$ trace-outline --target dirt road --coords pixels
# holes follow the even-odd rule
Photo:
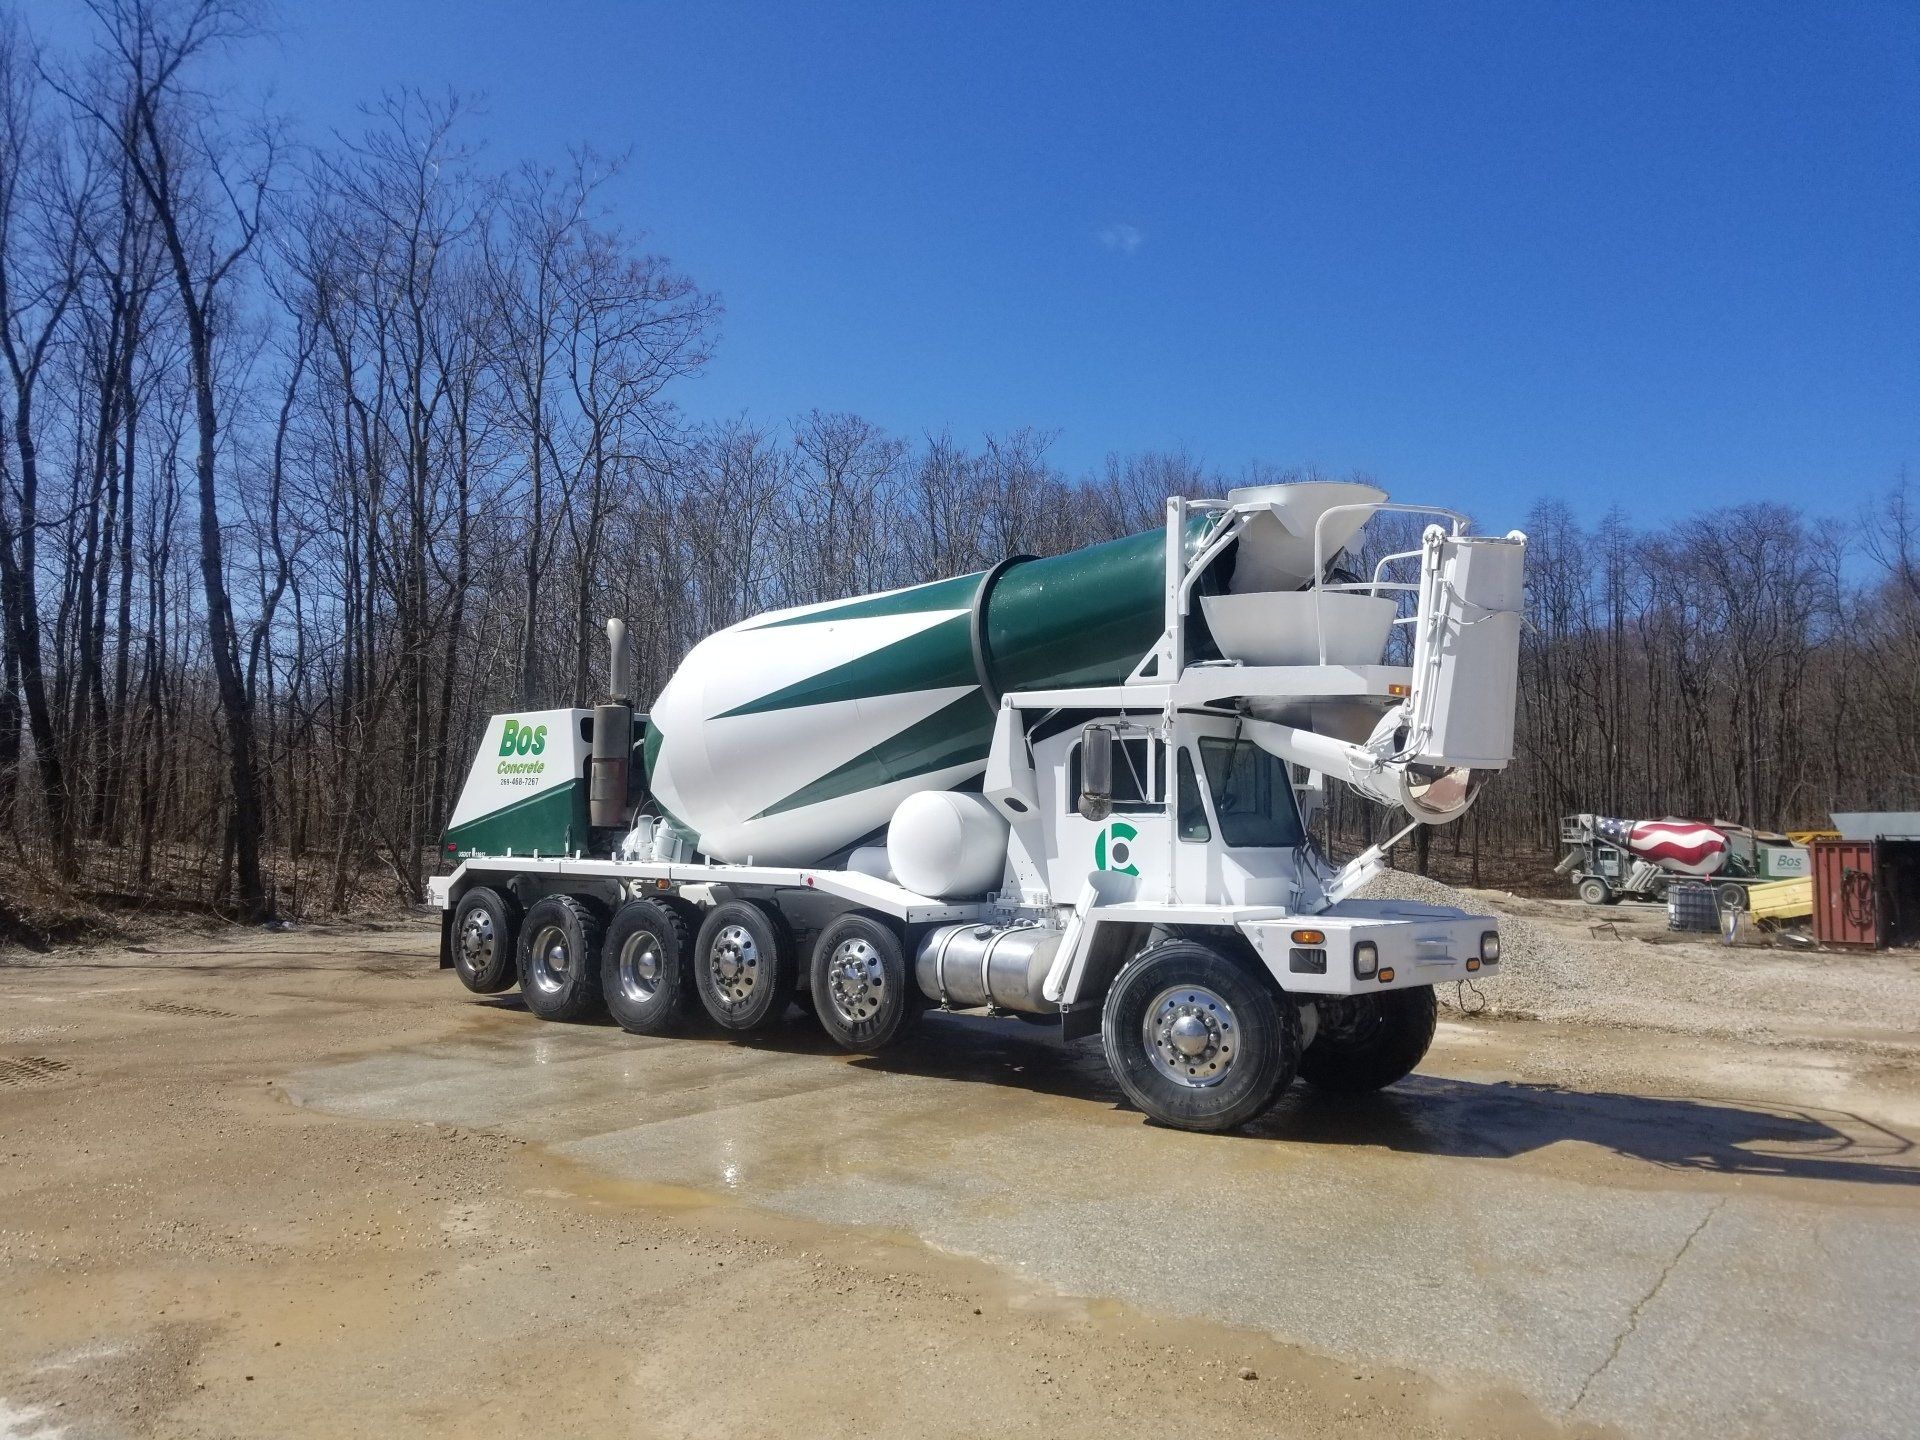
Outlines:
[[[911,1051],[880,1063],[839,1056],[799,1020],[764,1044],[637,1040],[607,1026],[544,1026],[505,1001],[478,1001],[433,967],[429,928],[282,933],[0,967],[0,1436],[626,1434],[645,1436],[1372,1434],[1909,1435],[1920,1432],[1920,1155],[1920,1071],[1883,1051],[1560,1024],[1449,1022],[1421,1077],[1360,1103],[1296,1094],[1246,1138],[1156,1131],[1119,1105],[1095,1050],[1011,1022],[935,1016]]]

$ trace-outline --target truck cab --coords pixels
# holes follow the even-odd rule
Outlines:
[[[1294,904],[1302,890],[1299,849],[1305,844],[1305,828],[1285,764],[1240,735],[1234,717],[1225,713],[1181,712],[1170,729],[1155,718],[1112,716],[1092,722],[1097,742],[1109,746],[1111,784],[1098,818],[1090,818],[1083,760],[1088,744],[1084,728],[1070,728],[1034,745],[1035,772],[1045,775],[1040,801],[1051,819],[1042,856],[1050,895],[1076,897],[1089,869],[1135,879],[1150,875],[1171,893],[1233,905]]]

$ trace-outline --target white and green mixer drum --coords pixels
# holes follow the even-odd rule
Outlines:
[[[1164,622],[1165,530],[1157,530],[1049,558],[1015,557],[987,571],[881,594],[769,613],[713,634],[692,649],[651,708],[645,750],[647,784],[659,808],[700,852],[721,861],[794,865],[815,864],[886,826],[900,802],[913,793],[962,787],[985,770],[999,696],[1011,690],[1122,683],[1158,641]],[[1246,535],[1203,577],[1202,591],[1297,588],[1310,579],[1298,556],[1312,545],[1298,528],[1255,554]],[[1307,525],[1329,506],[1385,498],[1368,486],[1327,484],[1292,487]],[[1325,527],[1326,554],[1337,552],[1366,519],[1363,509]],[[1200,514],[1187,527],[1189,554],[1203,545],[1213,517]],[[1195,659],[1217,653],[1196,615],[1190,642]]]

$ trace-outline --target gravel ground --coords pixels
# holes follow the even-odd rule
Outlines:
[[[233,1437],[641,1436],[651,1440],[975,1440],[981,1436],[1159,1440],[1171,1409],[1181,1429],[1324,1440],[1387,1434],[1425,1440],[1593,1436],[1585,1411],[1562,1424],[1496,1380],[1440,1378],[1369,1355],[1336,1354],[1203,1310],[1147,1311],[1094,1286],[1083,1299],[993,1260],[927,1246],[909,1224],[823,1222],[768,1207],[760,1187],[867,1178],[916,1187],[928,1214],[957,1214],[956,1172],[974,1170],[983,1136],[1027,1136],[1021,1183],[972,1204],[1020,1237],[1033,1210],[1033,1170],[1077,1130],[1120,1155],[1063,1200],[1118,1193],[1143,1173],[1178,1187],[1194,1140],[1257,1192],[1278,1197],[1257,1145],[1157,1130],[1118,1106],[1095,1047],[1066,1048],[1027,1027],[994,1021],[984,1048],[955,1021],[922,1038],[923,1070],[884,1071],[837,1053],[804,1022],[751,1047],[709,1036],[643,1041],[606,1024],[543,1025],[508,997],[471,997],[434,964],[436,931],[419,925],[228,933],[212,943],[97,949],[0,967],[0,1440],[229,1440]],[[1102,1206],[1129,1241],[1108,1247],[1186,1276],[1153,1243],[1178,1196]],[[662,1169],[590,1165],[572,1150],[616,1136],[615,1161],[652,1135],[668,1142]],[[665,1172],[704,1158],[720,1167],[691,1187]],[[483,1120],[437,1118],[409,1107],[445,1100]],[[1062,1253],[1089,1228],[1077,1219],[1041,1253]],[[403,1071],[431,1077],[421,1092],[380,1081]],[[1271,1226],[1266,1249],[1284,1258],[1286,1226]]]
[[[1635,1027],[1763,1042],[1787,1037],[1899,1060],[1920,1062],[1920,956],[1913,952],[1834,952],[1768,942],[1725,946],[1714,940],[1676,939],[1665,930],[1664,911],[1649,907],[1590,908],[1574,900],[1525,899],[1501,892],[1458,889],[1408,872],[1387,870],[1359,893],[1370,898],[1394,898],[1493,911],[1501,920],[1503,958],[1498,977],[1440,992],[1444,1004],[1470,1013]]]
[[[1341,1097],[1300,1086],[1242,1136],[1198,1136],[1156,1128],[1122,1104],[1099,1048],[978,1016],[932,1016],[912,1043],[878,1060],[843,1056],[802,1020],[746,1045],[701,1031],[654,1041],[603,1024],[545,1025],[508,996],[472,997],[435,966],[431,925],[336,926],[81,951],[0,964],[0,1440],[553,1434],[677,1437],[1157,1437],[1174,1428],[1311,1439],[1734,1434],[1780,1440],[1920,1435],[1920,1372],[1910,1301],[1920,1284],[1919,1066],[1906,1056],[1920,978],[1909,956],[1825,956],[1665,942],[1656,914],[1454,891],[1393,875],[1381,887],[1506,915],[1510,974],[1478,987],[1495,1013],[1546,1012],[1573,1023],[1445,1021],[1421,1072],[1379,1096]]]

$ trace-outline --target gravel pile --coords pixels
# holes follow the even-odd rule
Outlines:
[[[1497,975],[1474,983],[1474,990],[1452,986],[1440,987],[1439,996],[1444,1007],[1532,1018],[1589,1018],[1591,996],[1585,994],[1605,982],[1618,942],[1594,943],[1569,939],[1516,916],[1500,914],[1502,957]],[[1387,869],[1357,892],[1363,898],[1404,900],[1484,912],[1494,908],[1483,895],[1476,895],[1410,872]]]
[[[1920,1061],[1920,964],[1911,952],[1837,954],[1761,947],[1725,947],[1711,939],[1651,942],[1641,938],[1589,936],[1588,926],[1611,916],[1594,916],[1571,902],[1519,900],[1497,892],[1466,892],[1408,872],[1388,870],[1358,892],[1364,898],[1413,900],[1499,915],[1503,957],[1497,973],[1467,986],[1443,986],[1438,993],[1444,1009],[1503,1016],[1647,1028],[1764,1042],[1785,1039]]]

